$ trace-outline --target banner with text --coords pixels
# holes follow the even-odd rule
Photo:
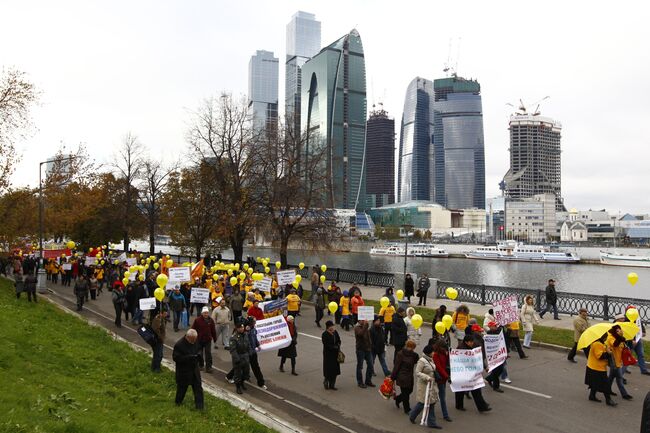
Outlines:
[[[276,275],[277,277],[278,285],[280,286],[290,284],[295,280],[295,276],[296,276],[295,270],[286,270],[284,271],[277,271]]]
[[[374,307],[372,306],[359,306],[358,309],[358,320],[366,320],[370,322],[374,321],[374,314],[375,316]]]
[[[279,300],[274,300],[260,303],[259,306],[263,311],[265,318],[271,317],[283,314],[283,313],[287,308],[288,303],[286,299],[277,299]]]
[[[145,310],[152,310],[156,308],[156,300],[155,296],[150,298],[143,298],[139,300],[139,309],[144,311]]]
[[[478,347],[473,349],[453,349],[449,351],[450,355],[451,389],[454,392],[469,391],[486,386],[482,376],[483,368],[482,348]]]
[[[260,344],[260,352],[268,351],[280,349],[289,346],[291,342],[291,337],[286,320],[283,316],[279,315],[277,316],[257,321],[255,327],[257,331],[257,337]]]
[[[507,351],[503,331],[498,334],[496,335],[489,334],[484,336],[484,343],[486,352],[486,356],[488,364],[488,373],[505,362],[507,357]]]
[[[208,304],[210,296],[210,290],[206,288],[200,288],[192,287],[190,294],[190,302],[200,304]]]
[[[186,266],[179,267],[168,268],[168,283],[183,283],[191,281],[190,268]]]
[[[519,319],[518,303],[516,295],[513,295],[506,298],[499,300],[493,302],[493,309],[495,318],[497,323],[502,326],[518,321]]]
[[[269,277],[264,277],[262,280],[254,281],[253,286],[254,289],[259,289],[260,291],[269,292],[271,288],[272,283],[272,279]]]

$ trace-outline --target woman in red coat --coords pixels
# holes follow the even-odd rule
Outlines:
[[[440,406],[442,411],[443,417],[446,421],[452,421],[447,410],[445,397],[446,395],[446,384],[449,379],[449,356],[447,342],[443,339],[438,339],[433,346],[434,351],[432,357],[438,374],[436,377],[436,382],[438,386],[438,391]]]

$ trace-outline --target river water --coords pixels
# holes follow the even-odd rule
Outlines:
[[[409,257],[407,263],[407,271],[418,274],[428,273],[430,277],[452,282],[504,286],[531,289],[544,289],[549,278],[555,279],[557,291],[602,295],[620,296],[644,299],[650,299],[650,268],[638,268],[583,264],[564,264],[488,261],[484,260],[453,258],[417,258]],[[403,273],[404,257],[373,256],[367,253],[349,252],[307,251],[289,250],[288,261],[291,265],[303,262],[308,266],[316,264],[325,264],[330,268],[341,268],[392,273]],[[272,263],[279,259],[279,253],[274,248],[245,248],[244,255],[269,257]],[[629,272],[636,272],[639,277],[638,283],[633,287],[626,281]],[[177,254],[176,250],[170,247],[160,246],[161,251]],[[223,258],[232,258],[232,251],[224,251]],[[134,248],[142,248],[137,243]]]

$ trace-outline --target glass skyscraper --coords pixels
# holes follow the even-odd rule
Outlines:
[[[301,68],[310,58],[317,54],[321,47],[321,23],[315,19],[315,14],[299,11],[294,15],[286,27],[286,48],[287,52],[285,64],[285,110],[287,118],[296,132],[300,132],[301,94]]]
[[[377,110],[373,108],[367,121],[366,136],[366,191],[369,208],[374,208],[394,203],[395,137],[395,120],[389,117],[387,112],[381,108]]]
[[[301,130],[307,137],[303,154],[306,158],[320,150],[326,151],[322,167],[326,180],[323,190],[323,205],[330,208],[365,209],[367,204],[365,197],[365,169],[366,85],[365,62],[363,48],[359,34],[355,29],[323,49],[302,67],[301,120]]]
[[[431,199],[449,209],[463,209],[474,208],[485,209],[485,167],[482,104],[480,92],[480,84],[474,80],[469,80],[455,76],[434,80],[435,101],[433,105],[434,113],[434,130],[431,151],[430,165]]]
[[[277,126],[278,114],[278,97],[279,65],[278,58],[274,57],[273,52],[259,50],[251,58],[249,62],[248,93],[249,108],[252,116],[252,124],[255,129],[260,130]]]
[[[398,202],[405,202],[420,200],[428,201],[432,198],[430,180],[431,137],[433,133],[434,117],[433,107],[434,103],[434,89],[433,82],[419,77],[412,80],[407,89],[402,117],[399,148],[398,185]]]

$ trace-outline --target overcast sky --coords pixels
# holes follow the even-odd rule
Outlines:
[[[512,109],[505,103],[532,102],[550,95],[541,107],[542,114],[562,122],[562,185],[566,206],[650,213],[650,25],[650,7],[645,1],[623,3],[550,1],[539,2],[343,1],[159,1],[67,1],[1,0],[0,5],[0,66],[23,69],[43,92],[42,103],[33,116],[38,129],[28,141],[19,144],[24,157],[13,179],[16,184],[38,185],[38,162],[52,155],[61,141],[71,146],[84,141],[99,162],[108,162],[123,135],[130,130],[153,152],[171,160],[190,151],[183,139],[190,113],[203,98],[224,91],[246,94],[248,58],[258,49],[272,50],[280,60],[280,106],[284,105],[285,26],[297,9],[314,13],[322,23],[322,44],[327,45],[355,27],[360,33],[365,51],[369,108],[380,99],[399,125],[406,86],[416,76],[441,79],[450,41],[461,39],[457,70],[461,76],[478,79],[482,88],[484,117],[487,197],[499,195],[498,183],[508,169],[508,120]]]

